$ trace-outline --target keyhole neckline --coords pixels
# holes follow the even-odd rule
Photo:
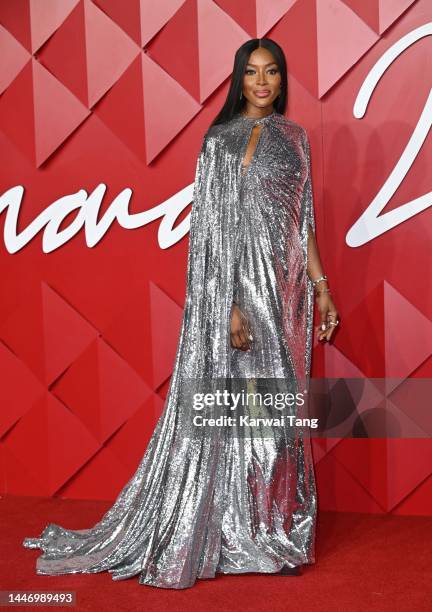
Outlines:
[[[260,144],[262,140],[262,133],[265,127],[261,125],[263,117],[260,122],[257,121],[253,122],[248,122],[248,126],[249,135],[242,151],[242,160],[240,164],[240,173],[242,177],[246,176],[250,168],[253,164],[257,156]],[[257,125],[260,125],[260,129],[256,140],[254,148],[247,164],[244,163],[245,158],[248,147],[250,143],[253,131]],[[266,118],[271,116],[269,114]]]

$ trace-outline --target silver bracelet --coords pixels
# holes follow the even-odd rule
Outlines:
[[[319,277],[319,278],[312,281],[312,284],[314,288],[321,280],[327,280],[327,276],[324,274],[323,276]]]

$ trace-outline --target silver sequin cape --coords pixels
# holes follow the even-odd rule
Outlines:
[[[226,429],[191,426],[190,381],[243,377],[252,380],[274,376],[300,389],[309,382],[312,334],[313,287],[306,273],[308,225],[315,231],[308,137],[303,127],[275,112],[259,121],[240,115],[223,124],[210,127],[204,137],[196,169],[190,227],[185,306],[172,377],[163,412],[137,470],[102,519],[90,529],[71,530],[50,522],[38,538],[24,538],[23,546],[44,550],[35,567],[38,574],[92,573],[108,570],[115,581],[137,575],[141,584],[170,588],[192,587],[197,578],[213,578],[215,573],[276,572],[283,566],[313,563],[316,514],[316,492],[310,441],[303,433],[286,438],[280,431],[242,437]],[[244,352],[230,346],[230,312],[234,299],[249,319],[254,337],[252,351]],[[257,121],[263,125],[250,165],[244,174],[240,169],[252,130]]]

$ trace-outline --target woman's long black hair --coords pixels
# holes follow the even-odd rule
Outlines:
[[[246,42],[236,51],[230,86],[224,105],[214,120],[211,125],[214,125],[228,121],[236,114],[242,111],[246,103],[246,98],[241,95],[243,88],[243,79],[247,63],[252,52],[259,47],[263,47],[269,50],[272,54],[281,74],[281,92],[274,102],[273,107],[276,112],[283,114],[285,113],[287,98],[287,72],[286,59],[282,49],[274,40],[267,38],[255,39]]]

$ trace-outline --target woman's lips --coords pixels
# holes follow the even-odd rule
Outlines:
[[[264,90],[262,91],[258,91],[254,92],[256,96],[261,98],[268,97],[270,95],[270,91],[268,90]]]

